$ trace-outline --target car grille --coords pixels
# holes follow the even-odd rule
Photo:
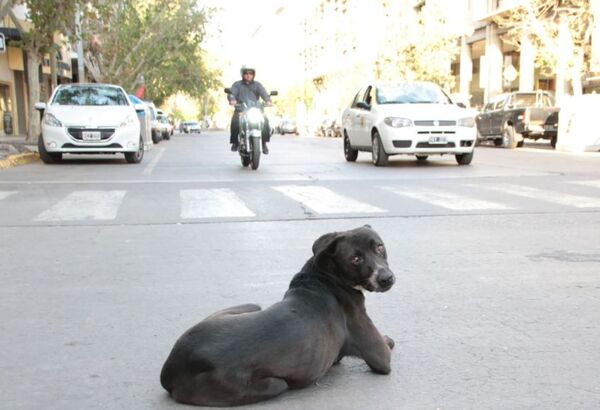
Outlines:
[[[452,135],[456,133],[455,131],[417,131],[417,134],[422,135]]]
[[[456,121],[446,120],[417,120],[413,122],[415,126],[456,126]]]
[[[83,141],[82,132],[85,131],[96,131],[101,133],[101,141],[109,139],[114,134],[115,130],[114,128],[91,128],[73,127],[69,127],[68,132],[74,139],[78,140]]]
[[[455,143],[453,142],[449,142],[445,144],[431,144],[427,142],[421,142],[416,145],[416,148],[455,148]]]

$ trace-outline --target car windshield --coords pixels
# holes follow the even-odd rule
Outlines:
[[[434,85],[430,84],[410,83],[381,87],[377,88],[376,95],[377,104],[451,104],[451,100],[441,89]]]
[[[529,94],[514,94],[512,104],[516,107],[523,107],[546,106],[552,106],[552,100],[547,95],[543,94],[537,94],[531,93]]]
[[[129,105],[126,95],[118,88],[112,87],[90,86],[68,86],[58,90],[52,102],[53,104],[62,105],[89,106],[125,106]]]
[[[198,126],[198,123],[196,122],[190,122],[186,123],[188,126]]]

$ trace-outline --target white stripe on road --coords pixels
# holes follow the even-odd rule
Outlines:
[[[193,190],[180,190],[181,206],[181,219],[187,219],[229,217],[253,217],[255,215],[234,192],[228,189],[197,189]]]
[[[380,187],[383,189],[398,195],[404,196],[445,208],[458,211],[479,210],[503,210],[514,209],[506,205],[488,201],[473,198],[444,191],[432,190],[411,187],[411,188],[402,189],[394,187]]]
[[[570,183],[581,185],[597,188],[599,188],[600,190],[600,180],[592,180],[588,181],[573,181]]]
[[[320,214],[351,213],[378,213],[387,212],[387,210],[383,209],[337,194],[326,188],[317,186],[303,186],[287,185],[274,187],[272,188],[310,208]]]
[[[164,153],[165,149],[165,147],[161,147],[157,149],[159,150],[158,151],[154,157],[141,173],[144,175],[150,175]]]
[[[116,217],[118,210],[127,191],[90,191],[77,191],[73,192],[52,207],[38,215],[35,219],[37,221],[69,221],[92,220],[112,220]]]
[[[600,207],[600,198],[589,197],[578,195],[574,195],[556,191],[549,191],[528,187],[510,184],[498,184],[494,185],[480,186],[483,188],[497,191],[513,195],[520,196],[542,201],[556,203],[561,205],[577,207],[578,208],[593,208]]]
[[[16,193],[18,191],[0,191],[0,200],[2,200]]]

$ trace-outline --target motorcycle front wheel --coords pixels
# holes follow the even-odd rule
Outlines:
[[[251,167],[254,171],[255,170],[259,167],[261,151],[261,139],[259,138],[252,138],[251,157]]]

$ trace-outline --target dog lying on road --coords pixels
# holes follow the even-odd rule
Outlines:
[[[289,388],[300,388],[314,383],[345,355],[361,357],[375,373],[389,374],[391,353],[394,343],[391,338],[381,335],[366,313],[363,290],[381,292],[389,290],[395,282],[394,274],[388,267],[386,250],[380,236],[368,225],[350,231],[329,233],[322,236],[313,243],[313,255],[293,278],[283,300],[264,310],[253,304],[242,305],[216,312],[184,333],[175,344],[162,369],[160,378],[162,385],[177,402],[209,406],[227,406],[247,404],[275,397]]]

